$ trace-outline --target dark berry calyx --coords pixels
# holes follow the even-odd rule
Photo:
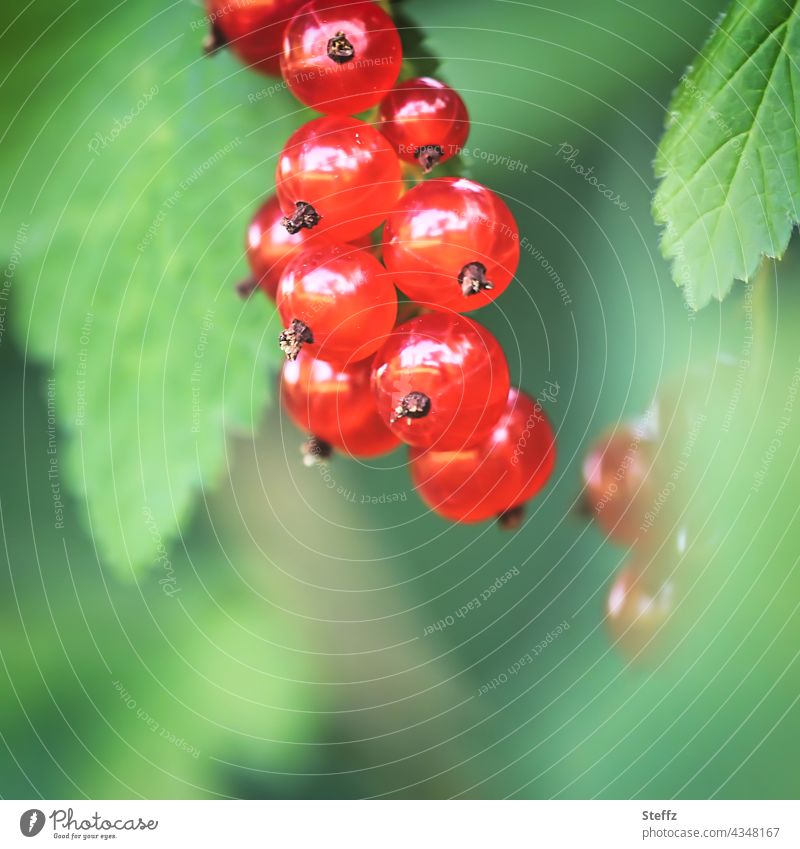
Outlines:
[[[227,45],[227,39],[222,31],[215,22],[212,22],[208,33],[202,43],[202,48],[204,55],[209,56],[214,54],[223,48]]]
[[[331,445],[318,437],[312,435],[302,444],[301,451],[303,455],[303,464],[309,467],[322,462],[330,458],[333,450]]]
[[[472,296],[484,290],[490,290],[495,287],[486,277],[487,270],[484,264],[476,261],[465,264],[458,276],[458,281],[461,286],[463,296]]]
[[[300,352],[304,344],[312,344],[314,340],[311,329],[302,321],[296,318],[292,320],[289,328],[285,329],[279,336],[279,344],[281,349],[289,360],[295,360]]]
[[[424,173],[429,173],[436,166],[443,156],[444,152],[441,146],[434,144],[419,147],[414,152],[415,157],[422,168]]]
[[[290,235],[296,234],[302,229],[311,229],[317,225],[322,217],[311,204],[304,201],[297,201],[295,204],[295,213],[291,216],[284,216],[282,220],[282,224]]]
[[[235,287],[237,294],[244,299],[248,298],[258,287],[258,281],[253,277],[248,277],[238,282]]]
[[[518,505],[500,514],[497,519],[498,525],[502,530],[509,531],[517,530],[522,525],[525,514],[525,510],[524,505]]]
[[[355,50],[353,45],[348,39],[344,32],[338,31],[335,36],[329,39],[327,43],[327,54],[330,59],[338,64],[343,64],[352,60],[355,55]]]
[[[431,402],[429,397],[423,393],[419,392],[411,392],[404,397],[394,410],[394,414],[390,421],[390,424],[395,422],[402,418],[415,419],[423,418],[429,414],[431,407]]]

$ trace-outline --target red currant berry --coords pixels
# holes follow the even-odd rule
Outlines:
[[[449,86],[432,78],[424,77],[406,81],[390,91],[380,105],[380,130],[390,141],[402,159],[421,166],[427,174],[437,163],[445,161],[461,151],[469,133],[469,121],[467,109],[461,97]]]
[[[490,432],[504,410],[509,388],[509,374],[505,356],[497,340],[483,327],[461,315],[435,312],[414,318],[395,328],[375,358],[373,376],[379,412],[399,438],[410,445],[441,450],[459,450],[479,442]]]
[[[616,648],[631,660],[655,660],[661,657],[670,640],[667,628],[675,603],[673,582],[655,574],[641,562],[643,558],[635,553],[632,562],[623,567],[615,578],[607,596],[606,607],[606,624]]]
[[[520,250],[518,229],[511,212],[500,198],[484,186],[464,178],[437,178],[421,183],[405,194],[389,215],[384,232],[384,261],[396,284],[410,299],[441,309],[465,312],[485,306],[501,294],[512,280],[518,265]]]
[[[301,429],[315,435],[317,442],[310,445],[312,450],[322,442],[354,457],[372,457],[390,451],[399,445],[399,441],[378,414],[374,394],[371,388],[371,361],[365,360],[340,367],[303,352],[295,361],[286,361],[282,367],[281,398],[284,407],[293,421]]]
[[[304,0],[206,0],[206,7],[211,24],[211,33],[206,43],[207,52],[212,52],[227,45],[244,64],[266,74],[279,75],[283,35],[287,25],[293,14],[302,4]]]
[[[374,128],[353,118],[330,116],[313,120],[298,129],[288,140],[279,158],[276,173],[276,191],[291,231],[312,227],[338,241],[349,241],[368,234],[382,223],[403,191],[400,162],[387,140]]]
[[[584,502],[604,532],[616,541],[626,544],[632,543],[640,536],[644,513],[653,506],[654,490],[652,474],[656,446],[652,442],[643,422],[635,426],[624,426],[599,438],[592,446],[583,463]]]
[[[377,104],[396,81],[402,64],[401,41],[392,19],[374,2],[335,3],[329,1],[308,3],[297,11],[285,30],[281,60],[281,70],[290,90],[304,104],[319,111],[332,114],[349,115],[363,111]]]
[[[444,518],[458,522],[476,522],[499,517],[520,518],[514,510],[533,497],[544,487],[554,467],[556,450],[553,430],[538,402],[512,387],[508,394],[506,408],[489,434],[472,447],[458,451],[427,451],[417,448],[410,449],[410,468],[415,487],[427,505]]]
[[[280,339],[281,347],[289,359],[294,359],[304,344],[313,345],[313,352],[324,359],[340,364],[360,360],[374,353],[381,345],[393,327],[397,311],[397,295],[379,262],[367,252],[349,245],[331,244],[318,246],[302,252],[289,262],[282,275],[278,290],[278,309],[285,328]]]

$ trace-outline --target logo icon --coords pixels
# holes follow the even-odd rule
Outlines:
[[[45,825],[45,815],[40,809],[31,809],[24,812],[20,818],[20,829],[23,835],[30,837],[38,835]]]

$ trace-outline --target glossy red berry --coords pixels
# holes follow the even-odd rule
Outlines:
[[[629,544],[634,542],[641,534],[641,526],[646,512],[653,507],[654,496],[658,487],[657,474],[652,470],[656,447],[643,422],[636,425],[624,426],[602,436],[593,444],[583,463],[584,500],[587,507],[605,533],[618,542]]]
[[[403,191],[400,162],[387,139],[371,126],[352,118],[329,116],[313,120],[298,129],[288,140],[279,158],[276,173],[276,191],[291,230],[313,229],[339,241],[349,241],[368,234],[382,223]],[[308,212],[309,205],[314,215]]]
[[[458,154],[466,141],[469,131],[469,118],[465,104],[456,91],[440,81],[427,77],[421,77],[406,81],[394,88],[381,103],[379,112],[381,132],[389,139],[401,158],[408,162],[420,165],[427,174],[435,165]]]
[[[285,30],[281,60],[281,71],[290,90],[304,104],[319,111],[331,114],[350,115],[363,111],[377,104],[396,81],[402,64],[402,53],[399,35],[391,18],[374,2],[335,3],[328,0],[324,2],[311,2],[299,8]]]
[[[511,212],[500,198],[484,186],[464,178],[437,178],[421,183],[405,194],[389,215],[384,232],[384,261],[396,285],[411,299],[441,309],[463,312],[481,308],[496,298],[507,288],[517,269],[520,251],[519,232]]]
[[[229,47],[245,65],[266,74],[279,75],[284,31],[294,12],[303,4],[303,0],[206,0],[206,7],[211,25],[211,32],[206,47],[211,52],[223,46]]]
[[[506,516],[536,495],[545,485],[554,467],[556,451],[555,438],[552,428],[539,403],[514,387],[509,391],[505,410],[488,435],[472,447],[458,451],[427,451],[417,448],[410,449],[410,468],[415,487],[426,504],[439,515],[456,522],[475,522]]]
[[[253,217],[246,233],[246,250],[248,260],[254,280],[271,299],[275,300],[281,275],[287,263],[299,250],[329,242],[324,233],[304,229],[290,235],[283,224],[283,213],[276,197],[272,196],[261,206]],[[348,243],[354,246],[374,254],[375,249],[368,235]]]
[[[458,450],[476,444],[491,431],[505,408],[509,387],[509,374],[505,356],[497,340],[483,327],[461,315],[433,312],[412,319],[395,328],[375,358],[373,377],[379,412],[399,438],[410,445],[441,450]]]
[[[338,364],[345,364],[365,358],[378,349],[392,329],[397,314],[397,295],[379,262],[366,251],[349,245],[332,244],[318,246],[302,252],[290,261],[283,272],[278,290],[278,309],[285,329],[280,338],[281,347],[290,359],[296,357],[302,347],[309,344],[312,354]]]
[[[365,360],[340,367],[304,352],[295,361],[286,361],[282,368],[281,397],[284,408],[297,426],[323,442],[354,457],[371,457],[388,452],[399,445],[399,441],[378,414],[374,394],[371,387],[371,361]]]

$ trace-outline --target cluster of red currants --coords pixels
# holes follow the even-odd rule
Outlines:
[[[443,82],[419,77],[397,84],[403,59],[400,36],[391,17],[376,3],[315,0],[306,4],[260,0],[209,0],[213,48],[227,43],[246,64],[268,73],[279,67],[288,89],[304,104],[324,114],[301,127],[287,141],[278,159],[275,194],[260,207],[248,229],[246,245],[253,278],[243,291],[260,288],[276,303],[284,328],[278,341],[286,357],[281,380],[281,401],[294,423],[311,435],[305,449],[310,458],[326,457],[333,448],[353,457],[372,457],[409,444],[411,476],[421,497],[435,512],[453,521],[473,522],[500,516],[508,527],[520,521],[522,504],[542,489],[555,465],[555,435],[538,401],[510,386],[508,365],[500,344],[490,332],[463,314],[489,304],[507,288],[516,273],[520,251],[518,227],[505,203],[486,187],[462,177],[422,178],[462,149],[469,130],[469,114],[460,96]],[[355,119],[352,114],[377,108],[372,121]],[[398,303],[398,288],[408,300]],[[370,236],[383,225],[381,238]]]
[[[709,418],[704,400],[712,383],[723,386],[731,380],[731,369],[724,363],[717,363],[715,371],[704,369],[679,382],[668,382],[659,392],[644,416],[604,434],[590,448],[583,465],[584,505],[610,540],[631,549],[630,557],[613,578],[606,600],[606,622],[617,647],[630,658],[660,660],[674,648],[678,608],[687,614],[700,569],[705,566],[719,542],[717,530],[710,521],[700,521],[702,505],[687,506],[691,499],[690,457],[703,430],[717,433]],[[682,435],[683,441],[678,448],[668,433]]]

